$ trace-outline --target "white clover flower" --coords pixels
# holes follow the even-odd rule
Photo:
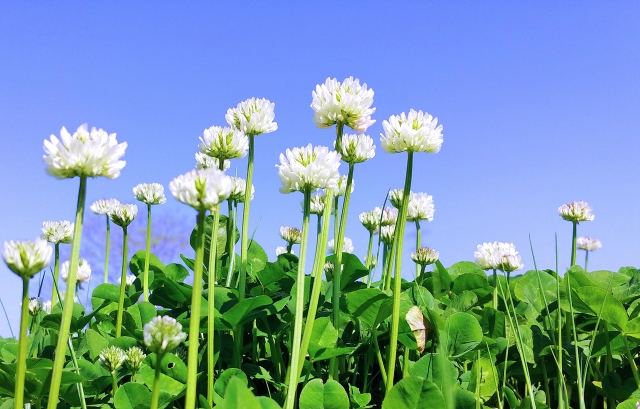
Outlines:
[[[601,248],[601,242],[597,239],[590,237],[581,237],[577,238],[577,247],[580,249],[587,251],[593,251]]]
[[[249,139],[241,130],[228,127],[213,126],[204,130],[204,136],[199,138],[201,142],[198,146],[200,152],[211,157],[221,160],[240,158],[246,157],[249,147]]]
[[[382,211],[382,215],[381,224],[382,226],[386,226],[395,225],[397,221],[398,215],[398,209],[388,207],[383,210]]]
[[[338,179],[337,188],[335,192],[335,197],[344,196],[346,192],[347,178],[348,178],[345,174]],[[350,193],[353,193],[355,188],[355,179],[354,181],[352,178],[351,189]]]
[[[37,297],[31,297],[29,300],[28,306],[29,314],[32,316],[36,316],[43,308],[43,302],[41,298]]]
[[[106,348],[100,353],[99,358],[100,361],[105,367],[110,372],[116,372],[122,365],[126,359],[126,355],[125,351],[120,348],[116,346],[111,346]]]
[[[50,314],[51,312],[52,304],[51,300],[47,300],[42,303],[42,312],[43,310],[46,314]]]
[[[276,252],[276,256],[278,256],[282,254],[295,254],[292,248],[291,251],[287,251],[287,247],[283,246],[277,246],[276,249],[275,254]]]
[[[36,238],[35,241],[12,241],[4,242],[4,247],[2,255],[5,262],[9,269],[16,274],[24,279],[29,279],[35,274],[50,264],[52,254],[53,250],[44,239]]]
[[[282,226],[280,229],[280,235],[282,239],[286,241],[290,244],[300,244],[302,239],[302,232],[298,229],[294,227],[290,227]]]
[[[521,258],[513,243],[497,242],[485,243],[477,246],[477,251],[473,254],[477,263],[483,270],[496,269],[509,273],[520,269],[524,267],[521,261]]]
[[[42,158],[47,165],[46,172],[50,175],[60,179],[72,178],[76,176],[93,177],[104,176],[111,179],[117,178],[127,162],[119,160],[125,153],[127,143],[118,144],[115,133],[110,135],[102,129],[93,128],[89,132],[86,124],[82,124],[72,136],[63,126],[60,132],[60,139],[51,134],[50,140],[44,140],[44,149],[46,154]]]
[[[320,146],[314,147],[310,144],[305,147],[295,148],[286,150],[285,154],[280,154],[280,165],[276,165],[283,187],[279,188],[281,193],[288,193],[296,191],[303,192],[307,190],[313,191],[320,188],[326,189],[328,188],[333,189],[337,188],[339,176],[338,169],[340,165],[340,155],[334,151],[329,151],[328,147]]]
[[[516,254],[504,254],[501,258],[499,263],[497,269],[507,273],[510,273],[514,271],[522,269],[524,266],[521,261],[521,257],[516,251]]]
[[[127,288],[128,289],[135,281],[137,277],[131,274],[127,274],[125,278],[125,288]],[[122,281],[121,277],[119,277],[118,280],[118,284],[121,285]]]
[[[157,316],[144,326],[144,343],[151,352],[161,355],[174,349],[183,341],[187,338],[187,334],[182,331],[182,325],[173,318],[168,316]]]
[[[373,140],[370,136],[363,134],[358,135],[352,134],[344,134],[341,140],[340,153],[343,161],[352,164],[365,162],[375,156],[375,146]]]
[[[378,231],[380,226],[380,222],[382,211],[378,206],[373,210],[368,212],[364,212],[359,215],[359,219],[363,226],[371,233],[376,234]]]
[[[193,170],[177,177],[170,183],[169,188],[175,198],[181,202],[191,206],[197,210],[202,211],[211,209],[221,202],[230,197],[234,187],[233,181],[222,171],[212,168],[200,170]]]
[[[138,208],[136,204],[118,204],[114,209],[109,215],[112,222],[119,226],[123,227],[127,227],[136,217],[138,212]]]
[[[393,225],[383,225],[380,229],[380,241],[385,244],[388,245],[394,244],[393,243],[395,232],[395,224],[391,224]]]
[[[96,214],[103,215],[108,215],[121,203],[116,199],[101,199],[94,202],[89,208]]]
[[[246,185],[246,180],[240,177],[229,176],[229,177],[233,183],[233,189],[228,199],[228,200],[240,203],[242,203],[245,201]],[[250,200],[253,200],[255,192],[255,189],[252,183],[251,196]]]
[[[76,278],[78,283],[83,283],[90,282],[92,270],[88,262],[84,258],[79,258],[79,262],[76,274]],[[60,273],[63,280],[67,283],[69,273],[70,263],[70,259],[61,264]]]
[[[368,89],[366,84],[360,85],[359,80],[349,76],[341,83],[334,79],[327,78],[324,84],[318,84],[312,94],[312,100],[311,107],[314,111],[313,121],[320,128],[328,128],[338,123],[342,123],[357,132],[364,132],[376,121],[371,119],[371,115],[375,112],[375,108],[371,108],[374,93],[373,89]]]
[[[212,168],[219,169],[219,159],[206,155],[199,152],[195,154],[196,163],[195,168],[198,169],[205,169]],[[232,163],[228,160],[224,160],[223,166],[223,170],[228,170]]]
[[[402,205],[402,203],[404,195],[404,189],[394,189],[389,192],[389,200],[391,204],[394,208],[399,209]]]
[[[432,196],[425,193],[411,193],[408,204],[407,221],[412,222],[424,220],[431,221],[433,220],[435,210]]]
[[[587,202],[583,201],[574,201],[563,205],[558,208],[558,211],[561,217],[565,220],[575,222],[590,221],[594,221],[593,209]]]
[[[67,244],[72,242],[74,226],[74,224],[66,220],[61,221],[47,221],[43,223],[42,234],[41,238],[51,243],[56,244],[63,243]]]
[[[325,198],[325,194],[323,193],[319,193],[311,196],[310,203],[310,210],[311,214],[322,215],[324,212]],[[300,203],[304,206],[304,202]]]
[[[275,117],[274,110],[275,104],[264,98],[260,99],[252,98],[239,103],[236,108],[230,108],[226,113],[225,118],[228,124],[233,128],[241,131],[248,136],[256,136],[261,134],[274,132],[277,128],[277,123],[273,121]]]
[[[354,249],[353,243],[351,239],[347,237],[343,238],[342,252],[351,253],[353,253]],[[335,253],[335,246],[334,239],[331,239],[328,243],[328,247],[331,253]]]
[[[487,270],[496,268],[498,263],[499,253],[498,243],[496,242],[492,243],[486,242],[477,246],[477,249],[474,253],[474,257],[476,262],[483,270]]]
[[[430,265],[436,262],[439,258],[439,252],[433,249],[426,247],[422,247],[417,249],[414,253],[411,254],[411,259],[416,263],[422,266]]]
[[[131,372],[136,373],[140,368],[142,363],[146,357],[146,354],[138,347],[133,346],[129,348],[126,352],[125,364]]]
[[[133,188],[133,192],[136,200],[140,201],[149,205],[157,205],[166,203],[166,199],[163,185],[156,183],[147,184],[143,183],[139,184]]]
[[[381,141],[382,147],[387,153],[414,152],[419,152],[438,153],[443,142],[442,125],[437,125],[437,119],[425,112],[412,110],[408,114],[392,115],[388,121],[383,121],[383,127],[385,134],[381,136]]]

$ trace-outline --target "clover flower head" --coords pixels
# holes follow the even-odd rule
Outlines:
[[[335,268],[335,264],[332,262],[326,262],[324,265],[324,271],[329,275],[333,275]]]
[[[231,176],[229,177],[233,183],[233,188],[232,192],[227,200],[233,201],[239,203],[244,203],[245,199],[246,187],[246,180],[240,177]],[[251,195],[250,200],[253,200],[255,192],[255,189],[252,183],[251,191]]]
[[[342,252],[351,253],[353,253],[354,249],[353,243],[351,239],[347,237],[343,238]],[[335,244],[334,239],[331,239],[328,243],[328,247],[331,253],[335,253]]]
[[[563,205],[558,208],[558,211],[561,217],[565,220],[578,223],[584,221],[594,221],[593,209],[587,202],[583,201],[574,201]]]
[[[381,135],[381,144],[383,149],[389,153],[412,152],[419,152],[438,153],[443,142],[442,125],[437,124],[438,120],[427,113],[420,111],[416,111],[412,109],[407,116],[404,112],[399,115],[393,115],[387,120],[383,121],[383,128],[385,133]]]
[[[204,169],[212,168],[219,169],[219,163],[220,163],[218,159],[199,152],[195,154],[196,163],[195,168],[199,170]],[[229,160],[224,160],[223,169],[221,170],[227,170],[230,168],[231,164]]]
[[[43,310],[46,314],[50,314],[51,312],[52,304],[51,300],[47,300],[42,303],[42,312]]]
[[[134,346],[129,348],[126,352],[126,357],[124,362],[127,367],[131,372],[136,373],[140,368],[142,363],[146,357],[142,349]]]
[[[380,241],[386,245],[390,245],[393,244],[394,237],[395,233],[395,225],[393,224],[391,225],[383,225],[380,229]]]
[[[305,147],[295,148],[286,150],[285,154],[280,154],[280,165],[275,165],[279,169],[278,174],[283,185],[280,189],[280,193],[288,193],[296,191],[304,192],[308,190],[313,191],[320,189],[335,189],[338,185],[339,174],[338,169],[340,165],[340,155],[334,151],[329,151],[328,147],[320,146],[314,147],[310,144]]]
[[[381,208],[377,207],[373,211],[364,212],[359,215],[359,219],[362,224],[370,233],[375,234],[378,232],[380,225],[380,221],[382,213]]]
[[[201,142],[198,146],[200,152],[206,155],[222,160],[241,158],[245,157],[249,148],[249,143],[248,138],[241,130],[228,127],[213,126],[203,131],[203,137],[199,138]]]
[[[106,348],[101,352],[99,356],[99,360],[108,371],[113,373],[119,369],[125,361],[126,357],[125,351],[120,348],[116,346],[111,346]]]
[[[90,208],[95,214],[104,215],[108,215],[114,211],[114,209],[121,203],[116,199],[100,199],[91,204]]]
[[[360,133],[366,132],[367,128],[376,122],[370,116],[375,112],[375,108],[370,108],[373,103],[374,90],[367,88],[366,83],[360,84],[360,80],[349,77],[341,83],[335,79],[327,78],[324,84],[318,84],[312,94],[312,100],[311,107],[314,111],[313,121],[320,128],[329,128],[338,123],[343,124]]]
[[[187,335],[182,329],[182,325],[173,318],[166,316],[157,316],[144,326],[144,343],[151,352],[161,355],[172,350],[177,347],[180,343],[186,339]]]
[[[177,177],[170,183],[169,188],[175,198],[181,202],[191,206],[197,210],[202,211],[211,209],[221,202],[227,199],[231,195],[234,186],[232,180],[222,171],[212,168],[200,170],[193,170]]]
[[[109,215],[110,218],[113,223],[124,228],[128,226],[134,220],[137,215],[138,211],[138,206],[135,204],[118,204],[114,209]]]
[[[495,269],[509,273],[523,268],[524,266],[521,261],[521,257],[516,249],[514,243],[498,242],[491,243],[483,243],[477,246],[477,251],[473,253],[477,264],[484,270]]]
[[[274,110],[275,104],[266,99],[252,98],[239,103],[235,108],[230,108],[226,113],[225,118],[228,124],[233,128],[241,131],[248,136],[254,136],[274,132],[277,128],[277,124],[274,120],[275,116]]]
[[[522,269],[524,266],[521,261],[521,257],[516,251],[516,254],[503,254],[501,258],[497,267],[498,270],[508,273],[518,270]]]
[[[345,175],[339,177],[335,193],[335,197],[344,196],[346,192],[347,178],[349,178]],[[350,193],[353,193],[355,188],[355,180],[352,179],[351,188]]]
[[[373,140],[370,136],[363,134],[356,135],[354,134],[344,134],[341,140],[340,153],[342,157],[342,160],[350,164],[361,163],[367,161],[375,156],[375,146]]]
[[[311,214],[322,215],[324,211],[325,198],[325,194],[323,193],[318,193],[311,196],[310,205],[310,210]],[[302,202],[302,205],[304,205],[304,202]]]
[[[300,244],[302,237],[302,232],[298,229],[294,227],[290,227],[282,226],[280,229],[280,235],[282,239],[286,241],[290,244]]]
[[[414,253],[411,254],[411,259],[416,263],[422,266],[430,265],[436,262],[439,258],[439,252],[433,249],[426,247],[422,247],[417,249]]]
[[[577,247],[580,249],[587,251],[593,251],[601,248],[601,242],[597,239],[590,237],[581,237],[577,238]]]
[[[38,238],[33,241],[12,241],[4,242],[4,248],[2,254],[4,260],[9,269],[16,274],[24,279],[29,279],[38,272],[50,264],[52,253],[53,251],[46,241],[40,238]]]
[[[41,298],[37,297],[32,297],[29,299],[28,306],[28,310],[30,315],[32,316],[36,316],[43,308],[43,302]]]
[[[474,257],[477,264],[484,270],[493,269],[497,267],[499,254],[498,253],[498,243],[496,242],[492,243],[488,242],[477,245],[477,249],[474,253]]]
[[[125,288],[128,289],[135,281],[137,277],[136,276],[131,274],[127,274],[125,278]],[[120,285],[122,284],[122,280],[120,276],[118,279],[118,284]]]
[[[404,195],[404,189],[394,189],[389,192],[389,200],[391,204],[394,208],[399,209],[401,208]]]
[[[67,244],[72,242],[74,226],[74,224],[66,220],[61,221],[47,221],[43,223],[42,234],[41,238],[53,244],[63,243]]]
[[[47,166],[45,171],[50,175],[60,179],[72,178],[77,176],[86,177],[93,177],[104,176],[111,179],[117,178],[127,162],[120,160],[125,153],[127,143],[117,143],[116,134],[109,134],[102,129],[93,128],[89,131],[86,123],[77,128],[76,132],[72,135],[63,126],[60,132],[60,139],[51,134],[50,139],[44,141],[44,153],[43,159]]]
[[[143,183],[139,184],[133,188],[133,192],[136,199],[137,200],[147,204],[148,205],[157,205],[166,203],[166,198],[163,185],[156,183],[147,184]]]
[[[276,248],[276,256],[278,256],[282,254],[295,254],[292,248],[291,251],[287,251],[287,247],[283,246],[279,246],[277,247]]]
[[[382,215],[381,224],[382,226],[386,226],[395,225],[397,221],[398,215],[398,209],[390,207],[386,208],[382,210]]]
[[[92,270],[88,262],[83,258],[79,258],[77,271],[76,274],[76,279],[78,283],[85,283],[90,282]],[[63,280],[67,283],[69,273],[70,265],[70,259],[61,264],[60,273]]]
[[[433,220],[435,210],[432,196],[421,192],[419,193],[411,193],[409,199],[407,217],[407,221],[412,222],[424,220],[431,221]]]

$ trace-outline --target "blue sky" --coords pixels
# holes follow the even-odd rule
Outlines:
[[[224,125],[225,111],[248,97],[264,97],[276,103],[277,132],[256,138],[256,199],[252,204],[251,227],[258,225],[255,238],[273,255],[280,225],[301,225],[300,194],[282,195],[275,165],[284,149],[311,143],[331,146],[335,132],[316,128],[311,120],[311,90],[327,78],[357,77],[375,90],[376,123],[367,131],[378,144],[377,157],[355,169],[356,185],[347,230],[360,257],[366,252],[366,234],[356,215],[382,203],[387,189],[403,185],[406,155],[383,153],[379,143],[382,120],[414,107],[436,115],[445,128],[441,153],[416,155],[413,189],[434,195],[435,221],[423,226],[423,244],[439,249],[444,265],[472,258],[476,245],[484,241],[511,241],[520,249],[526,269],[533,268],[527,237],[531,234],[539,268],[555,267],[554,233],[559,234],[561,271],[569,264],[570,224],[558,217],[557,206],[576,199],[592,203],[596,221],[579,225],[579,233],[600,238],[604,247],[590,257],[590,269],[611,269],[640,264],[640,229],[637,154],[640,150],[640,4],[636,2],[413,2],[320,2],[297,3],[219,2],[94,2],[58,3],[4,2],[0,7],[0,177],[0,241],[35,238],[44,220],[73,219],[78,179],[61,181],[44,174],[42,141],[66,126],[71,131],[84,122],[118,134],[118,139],[129,144],[121,178],[89,180],[87,203],[106,196],[133,202],[131,188],[141,182],[167,182],[192,168],[199,137],[207,126]],[[0,295],[16,331],[18,324],[20,280],[2,265]],[[170,198],[164,209],[192,221],[192,210]],[[230,172],[243,176],[247,159],[235,162]],[[6,321],[0,318],[0,336],[10,335]],[[100,277],[102,267],[96,264],[93,272]],[[413,240],[413,228],[407,228],[407,238]]]

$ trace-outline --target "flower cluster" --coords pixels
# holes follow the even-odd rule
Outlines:
[[[125,288],[128,289],[135,281],[137,277],[133,275],[129,274],[127,274],[125,278]],[[122,284],[122,280],[120,276],[118,279],[118,284],[120,285]]]
[[[412,152],[419,152],[438,153],[443,142],[442,125],[437,124],[437,119],[425,112],[420,111],[416,111],[412,109],[407,116],[404,112],[399,115],[393,115],[387,120],[383,121],[384,136],[381,133],[381,143],[384,150],[389,153]]]
[[[380,229],[380,241],[386,245],[390,245],[393,244],[394,237],[395,233],[395,224],[391,224],[393,225],[383,225]]]
[[[133,346],[129,348],[126,352],[126,357],[124,362],[127,367],[131,372],[136,373],[140,368],[142,363],[146,357],[146,354],[138,347]]]
[[[282,193],[288,193],[296,191],[303,191],[329,188],[333,189],[337,188],[339,176],[338,169],[340,165],[340,155],[334,151],[329,151],[328,147],[320,146],[313,147],[310,143],[308,146],[299,148],[287,149],[285,154],[280,154],[280,165],[275,165],[279,169],[278,174],[284,187],[279,188]]]
[[[294,244],[300,244],[302,239],[302,232],[298,229],[294,227],[290,227],[282,226],[280,229],[280,234],[281,238],[291,245]]]
[[[335,195],[336,197],[343,196],[345,195],[347,187],[347,177],[348,176],[344,175],[338,178],[337,189],[336,187]],[[352,178],[350,193],[353,193],[355,188],[355,182]]]
[[[195,168],[200,170],[201,169],[205,169],[212,168],[219,169],[219,159],[206,155],[199,152],[195,154],[196,163]],[[223,166],[222,170],[226,170],[230,168],[231,164],[229,160],[224,160]]]
[[[311,214],[322,215],[324,211],[325,203],[325,194],[323,193],[319,193],[311,196],[310,203],[310,210]],[[301,203],[304,205],[304,202]]]
[[[41,298],[37,297],[31,297],[29,300],[28,306],[29,314],[32,316],[36,316],[43,308],[43,302]]]
[[[352,134],[344,134],[341,140],[340,153],[343,161],[350,164],[361,163],[367,161],[375,156],[375,146],[373,140],[370,136],[363,134],[358,135]]]
[[[51,134],[50,140],[44,140],[44,149],[46,154],[43,159],[47,166],[45,171],[50,175],[60,179],[72,178],[77,176],[86,177],[93,177],[104,176],[111,179],[118,177],[126,162],[119,159],[125,154],[127,143],[117,143],[116,134],[109,134],[102,129],[93,128],[89,131],[86,123],[78,128],[72,136],[64,126],[60,132],[60,139]]]
[[[143,183],[138,185],[133,188],[133,192],[136,199],[137,200],[147,204],[148,205],[157,205],[166,203],[166,198],[164,192],[164,188],[161,184],[157,183],[145,184],[147,183]]]
[[[371,119],[371,115],[375,112],[375,108],[371,108],[373,101],[374,91],[367,88],[366,84],[360,84],[359,80],[349,76],[341,83],[335,79],[327,78],[324,84],[318,84],[312,94],[312,100],[311,107],[314,111],[313,121],[320,128],[328,128],[338,123],[344,124],[357,132],[364,132],[376,121]]]
[[[9,269],[16,274],[24,279],[29,279],[35,274],[50,264],[50,262],[53,250],[45,240],[38,238],[34,241],[14,241],[4,242],[4,248],[2,254],[4,260]]]
[[[476,262],[483,270],[496,269],[508,273],[521,269],[525,266],[521,263],[521,258],[513,243],[494,242],[492,243],[484,243],[477,246],[477,250],[474,254]]]
[[[53,244],[63,243],[67,244],[72,242],[74,226],[74,223],[65,220],[63,221],[47,221],[43,223],[42,234],[41,238]]]
[[[138,208],[136,204],[118,204],[109,215],[112,222],[119,226],[123,227],[127,227],[136,217],[138,212]]]
[[[200,138],[201,143],[198,147],[201,153],[219,160],[225,160],[245,157],[249,148],[249,142],[247,136],[241,130],[228,127],[213,126],[204,130],[204,136]]]
[[[161,355],[172,350],[177,347],[180,343],[186,339],[187,335],[182,329],[182,325],[173,318],[168,316],[164,316],[160,317],[156,316],[150,322],[145,325],[143,330],[144,334],[144,343],[151,352]]]
[[[90,282],[92,270],[88,262],[84,258],[79,258],[78,262],[78,266],[76,274],[76,279],[78,283],[86,283]],[[69,273],[70,265],[70,259],[61,264],[60,270],[60,274],[63,280],[67,283]]]
[[[362,224],[369,232],[374,234],[378,232],[380,226],[380,222],[382,214],[382,209],[378,207],[371,211],[364,212],[359,215],[359,219]]]
[[[238,104],[236,108],[230,108],[226,113],[225,118],[228,124],[233,128],[241,131],[248,136],[256,136],[261,134],[274,132],[277,128],[277,123],[273,121],[275,117],[274,110],[275,104],[266,99],[251,98]]]
[[[351,253],[353,253],[354,249],[353,243],[351,239],[347,237],[343,237],[343,239],[342,252]],[[327,244],[329,249],[331,253],[335,253],[335,244],[334,239],[331,239]]]
[[[563,205],[558,208],[558,211],[561,217],[565,220],[578,223],[584,221],[594,221],[593,209],[587,202],[583,201],[574,201]]]
[[[601,248],[601,242],[597,239],[590,237],[581,237],[577,238],[577,247],[580,249],[587,251],[593,251]]]
[[[245,201],[246,187],[246,180],[240,177],[229,176],[233,184],[233,188],[231,193],[228,199],[235,202],[239,203],[243,203]],[[253,200],[255,191],[253,184],[252,183],[251,189],[251,193],[250,200]]]
[[[99,356],[99,360],[108,371],[112,373],[116,372],[122,365],[125,361],[126,357],[125,351],[120,348],[116,346],[111,346],[106,348],[101,352]]]
[[[392,225],[395,226],[398,216],[398,210],[394,208],[390,208],[388,207],[382,210],[381,226],[390,226]]]
[[[439,258],[439,252],[433,249],[426,247],[422,247],[417,249],[414,253],[411,254],[411,259],[416,263],[422,266],[430,265],[436,262]]]
[[[96,214],[104,215],[108,215],[113,212],[118,205],[120,205],[119,201],[115,199],[100,199],[93,203],[90,207],[92,211]]]
[[[424,220],[431,221],[433,220],[435,210],[432,196],[425,193],[411,193],[408,205],[407,217],[407,221],[412,222]]]
[[[200,211],[208,210],[213,208],[218,204],[230,196],[234,187],[232,180],[221,171],[213,168],[199,170],[193,170],[174,179],[169,186],[170,190],[175,198],[181,202],[189,205]]]

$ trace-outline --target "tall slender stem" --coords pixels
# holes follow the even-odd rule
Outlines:
[[[209,262],[208,281],[208,311],[207,356],[208,367],[207,386],[207,401],[209,406],[213,406],[214,386],[214,370],[215,366],[214,343],[214,336],[215,332],[214,323],[214,304],[216,275],[217,253],[217,236],[219,227],[220,211],[220,205],[218,204],[213,211],[214,215],[211,237],[211,242]],[[220,162],[223,163],[222,159]]]
[[[578,391],[578,396],[580,409],[586,409],[584,397],[584,389],[582,381],[582,370],[580,362],[580,354],[577,337],[577,334],[575,326],[574,313],[572,301],[571,279],[568,275],[566,279],[568,300],[570,308],[571,322],[572,332],[573,336],[575,357],[576,363],[575,368],[577,372],[577,378],[576,376]],[[575,222],[574,224],[574,242],[575,240]]]
[[[577,231],[577,222],[574,221],[573,224],[572,246],[571,259],[571,266],[574,266],[576,263],[576,251]]]
[[[498,281],[497,273],[495,268],[493,268],[493,282],[494,286],[493,293],[493,307],[496,311],[498,308],[498,294],[497,279]]]
[[[243,214],[241,238],[241,257],[238,281],[239,302],[243,301],[246,296],[246,280],[248,261],[249,218],[250,210],[251,192],[253,172],[254,152],[254,135],[248,135],[249,143],[247,172],[246,183],[245,200],[243,206]],[[242,356],[243,336],[243,326],[240,325],[233,330],[234,340],[234,347],[233,366],[240,368]]]
[[[589,251],[587,251],[589,250],[585,251],[585,271],[589,272],[588,271],[588,263]]]
[[[290,366],[288,371],[289,375],[287,394],[285,405],[285,409],[293,409],[295,406],[295,401],[298,383],[297,370],[300,360],[300,354],[302,335],[302,331],[304,307],[305,273],[306,256],[308,237],[308,229],[310,214],[310,190],[307,188],[304,192],[303,212],[302,235],[296,282],[296,301],[294,315],[294,326],[291,347],[292,352]]]
[[[29,298],[28,289],[29,283],[29,279],[23,277],[23,290],[21,310],[21,317],[19,339],[19,345],[17,359],[16,379],[14,396],[15,408],[23,408],[26,367],[27,341],[28,312]]]
[[[124,303],[126,287],[126,278],[128,255],[128,230],[127,226],[123,226],[123,251],[122,264],[121,275],[120,290],[116,324],[116,338],[121,336],[123,317],[124,307]]]
[[[415,220],[416,230],[416,252],[421,246],[421,228],[419,220]],[[420,264],[416,263],[416,272],[420,271],[419,270],[419,265]]]
[[[226,287],[231,287],[233,276],[233,261],[235,254],[235,238],[234,217],[233,210],[234,206],[234,202],[231,200],[227,200],[228,210],[228,216],[226,226],[227,241],[226,242],[225,250],[227,254],[227,262],[228,268],[226,280]]]
[[[59,258],[60,260],[59,251],[59,243],[54,244],[54,261],[53,280],[55,284],[52,285],[51,307],[54,307],[57,302],[57,294],[56,287],[58,282],[59,270]]]
[[[143,277],[143,300],[148,302],[149,288],[149,283],[148,279],[149,271],[150,256],[151,236],[151,205],[147,203],[147,220],[146,243],[146,250],[144,270]]]
[[[81,176],[79,189],[72,247],[70,261],[70,266],[67,281],[67,285],[63,311],[54,360],[47,409],[53,409],[57,408],[62,371],[66,358],[65,352],[67,347],[66,343],[69,333],[75,296],[75,288],[77,280],[77,273],[83,222],[84,209],[86,197],[86,184],[87,180],[86,176]]]
[[[111,374],[112,382],[112,398],[114,399],[118,388],[117,383],[116,371],[111,371],[110,374]]]
[[[204,252],[204,225],[205,211],[198,211],[197,220],[196,255],[194,270],[194,278],[192,290],[191,310],[188,340],[187,381],[187,385],[185,403],[185,409],[194,409],[196,404],[196,394],[197,376],[198,356],[200,332],[200,318],[203,268]]]
[[[370,272],[373,267],[372,262],[372,255],[373,235],[373,231],[369,231],[369,238],[367,251],[367,255],[365,261],[365,262],[366,267],[369,271],[368,280],[367,278],[368,284],[371,282]]]
[[[110,252],[110,218],[108,214],[106,216],[106,247],[105,251],[104,274],[104,283],[108,283],[108,272]],[[52,305],[54,304],[53,302]]]
[[[160,385],[159,380],[160,382],[161,365],[162,355],[157,355],[156,361],[156,365],[151,400],[150,409],[158,409],[159,399]]]
[[[349,166],[342,211],[340,217],[340,222],[338,235],[335,241],[335,261],[333,279],[333,293],[332,297],[333,309],[333,324],[339,336],[340,326],[340,303],[341,283],[342,263],[344,238],[352,185],[353,183],[354,164],[350,162]],[[331,379],[339,380],[339,369],[336,356],[330,359],[330,366],[329,375]]]
[[[638,370],[638,369],[635,363],[634,356],[631,352],[630,346],[626,334],[622,334],[623,339],[628,362],[629,362],[633,375],[635,381],[638,388],[640,388],[640,376]]]

